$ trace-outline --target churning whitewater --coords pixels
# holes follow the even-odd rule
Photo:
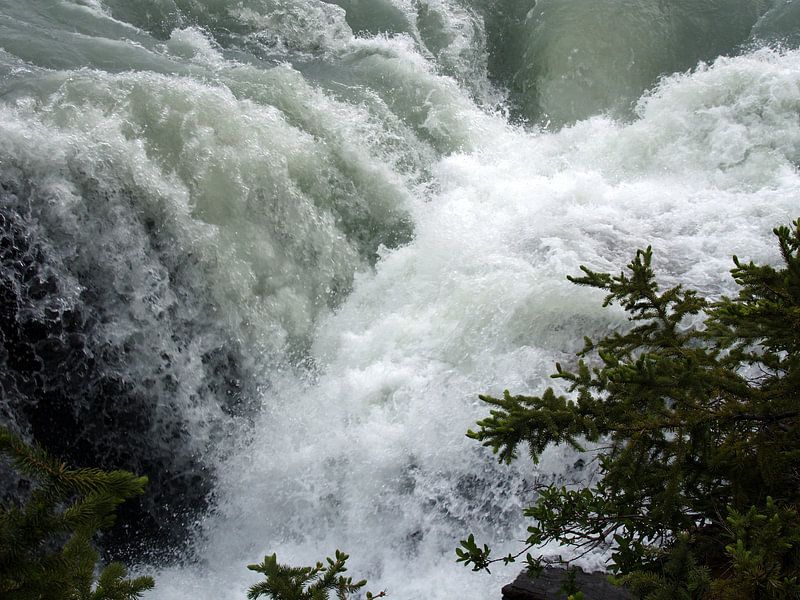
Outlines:
[[[565,281],[582,266],[618,272],[637,249],[652,244],[662,283],[685,283],[715,297],[732,291],[730,255],[772,263],[778,259],[770,231],[800,214],[800,1],[741,0],[60,0],[0,1],[0,422],[75,464],[132,469],[151,478],[146,498],[124,509],[123,523],[102,541],[107,551],[156,576],[155,600],[235,600],[258,578],[245,567],[276,551],[281,562],[309,565],[340,548],[350,554],[350,572],[396,600],[491,599],[517,573],[511,567],[477,575],[455,564],[454,548],[470,531],[501,553],[516,549],[526,530],[520,514],[537,482],[591,480],[593,470],[563,448],[550,448],[539,465],[503,466],[463,433],[488,411],[477,399],[478,393],[535,393],[550,385],[554,361],[571,362],[583,339],[624,325],[624,314],[600,308],[603,296]],[[599,566],[605,556],[587,556],[581,564]]]

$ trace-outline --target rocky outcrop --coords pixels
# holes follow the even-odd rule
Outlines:
[[[566,570],[562,568],[547,567],[540,577],[533,579],[524,571],[511,583],[502,588],[502,600],[565,600],[568,596],[561,589],[566,577]],[[583,592],[585,600],[633,600],[633,596],[626,590],[614,585],[607,580],[607,575],[601,572],[587,573],[576,567],[575,581],[579,590]]]

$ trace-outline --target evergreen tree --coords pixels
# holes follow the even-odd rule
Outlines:
[[[155,585],[150,577],[128,579],[125,567],[119,563],[110,563],[94,578],[99,556],[91,541],[98,531],[113,525],[117,505],[143,491],[148,479],[123,471],[102,471],[98,469],[73,469],[51,457],[39,445],[29,445],[6,429],[0,427],[0,453],[9,459],[20,475],[33,481],[34,485],[26,502],[5,501],[0,507],[0,596],[5,600],[133,600]]]
[[[679,285],[661,292],[651,267],[652,249],[639,250],[626,271],[615,276],[581,267],[584,275],[569,280],[606,291],[604,306],[617,302],[628,312],[632,327],[595,342],[587,338],[574,372],[557,364],[554,376],[568,382],[568,397],[548,389],[540,396],[480,396],[493,409],[468,436],[491,448],[505,463],[516,459],[519,446],[526,443],[534,463],[548,445],[564,443],[595,456],[601,477],[594,486],[576,489],[555,485],[540,489],[535,504],[524,511],[532,520],[525,550],[496,560],[470,536],[457,551],[459,561],[481,571],[497,560],[511,562],[526,553],[529,569],[536,573],[544,559],[529,552],[552,540],[573,549],[576,556],[604,548],[612,551],[609,569],[641,597],[650,600],[692,598],[800,598],[800,220],[775,230],[784,264],[779,268],[734,260],[733,277],[740,289],[737,297],[711,302]],[[702,313],[704,328],[688,327],[689,318]]]
[[[319,562],[313,567],[294,567],[278,564],[276,554],[265,556],[263,563],[248,565],[249,569],[265,575],[265,580],[250,587],[248,594],[248,600],[254,600],[263,595],[276,600],[328,600],[330,593],[334,592],[339,600],[345,600],[352,594],[357,592],[367,584],[366,579],[353,583],[352,578],[341,575],[347,570],[345,564],[349,556],[336,549],[334,558],[326,558],[326,564]],[[371,600],[386,596],[384,591],[376,595],[366,592],[366,599]]]

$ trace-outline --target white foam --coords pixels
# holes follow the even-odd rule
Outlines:
[[[264,398],[264,411],[251,439],[222,469],[219,514],[208,519],[202,556],[214,568],[208,578],[194,570],[162,573],[161,597],[235,598],[252,580],[241,565],[268,550],[289,563],[308,563],[339,546],[351,552],[352,573],[369,577],[373,591],[386,588],[394,599],[496,596],[500,583],[513,577],[513,569],[498,568],[494,577],[476,575],[454,565],[453,547],[469,530],[477,530],[503,551],[524,534],[517,510],[529,500],[530,476],[562,477],[575,457],[563,449],[549,450],[537,470],[524,461],[511,470],[497,466],[462,433],[487,410],[475,400],[481,392],[535,392],[547,385],[553,362],[576,350],[584,333],[600,335],[621,322],[619,312],[600,310],[600,293],[574,287],[563,279],[584,263],[600,269],[620,270],[636,248],[653,243],[662,281],[684,281],[714,295],[733,288],[727,273],[732,253],[761,260],[777,260],[770,229],[797,214],[800,180],[794,166],[800,132],[797,113],[800,55],[758,52],[665,81],[640,107],[641,119],[627,126],[598,117],[556,134],[516,131],[499,122],[476,151],[442,158],[433,171],[439,191],[426,203],[415,205],[416,238],[410,245],[384,254],[374,273],[360,273],[348,301],[318,327],[312,352],[322,372],[312,383],[286,379]],[[211,588],[183,590],[198,577]],[[602,564],[602,553],[585,559],[588,566]]]
[[[669,78],[638,104],[638,118],[627,124],[597,116],[555,133],[518,129],[479,109],[457,80],[469,71],[459,60],[475,15],[434,3],[452,17],[443,29],[464,33],[444,52],[454,77],[421,52],[413,34],[354,38],[340,8],[323,3],[250,1],[225,11],[213,2],[196,2],[198,26],[175,28],[165,46],[183,75],[136,72],[115,53],[117,75],[83,68],[28,81],[0,107],[0,157],[35,183],[36,219],[66,260],[95,275],[110,318],[99,334],[111,345],[136,347],[126,366],[135,382],[169,365],[181,385],[158,409],[182,411],[202,453],[217,427],[229,427],[217,452],[205,454],[220,475],[216,503],[199,528],[197,565],[161,570],[152,598],[238,600],[255,577],[245,566],[274,551],[282,562],[309,564],[339,548],[351,553],[351,573],[397,599],[489,598],[515,574],[513,566],[483,577],[455,564],[454,546],[471,530],[501,553],[525,535],[520,508],[532,500],[531,483],[566,478],[575,457],[564,449],[550,449],[536,469],[526,460],[505,468],[463,433],[487,411],[477,393],[535,393],[548,384],[555,360],[570,361],[584,334],[599,336],[625,321],[619,311],[600,309],[601,294],[566,282],[582,263],[601,270],[620,270],[637,248],[652,244],[663,282],[683,281],[713,295],[732,291],[729,255],[769,262],[779,259],[770,231],[799,212],[800,53],[760,51]],[[205,372],[200,355],[234,343],[261,394],[253,427],[244,427],[200,401],[216,374]],[[272,65],[262,56],[235,64],[224,57],[251,43],[295,57],[302,66]],[[238,26],[245,30],[228,49],[219,40]],[[328,94],[310,83],[312,75],[333,91]],[[186,325],[180,336],[169,330],[172,322]],[[289,355],[301,355],[303,367],[290,363]],[[600,554],[586,558],[588,564],[601,564]],[[122,38],[116,48],[136,49]]]

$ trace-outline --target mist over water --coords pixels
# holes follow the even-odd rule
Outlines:
[[[565,281],[582,265],[617,272],[638,248],[652,244],[662,283],[683,282],[713,296],[731,292],[730,256],[773,262],[779,259],[770,231],[800,211],[800,68],[798,3],[769,1],[397,0],[135,0],[0,0],[0,421],[75,463],[135,470],[151,477],[148,495],[124,514],[132,524],[104,538],[108,556],[122,556],[157,576],[151,599],[239,599],[256,579],[245,567],[276,551],[281,562],[308,565],[340,548],[350,553],[350,572],[398,600],[495,597],[517,570],[498,568],[488,577],[455,565],[454,547],[470,531],[503,554],[526,535],[519,509],[532,501],[535,482],[591,480],[570,451],[550,448],[539,465],[501,466],[463,432],[486,413],[476,394],[541,392],[556,360],[569,364],[584,335],[599,336],[625,323],[623,314],[600,308],[602,296]],[[599,554],[583,559],[587,567],[603,563]]]

